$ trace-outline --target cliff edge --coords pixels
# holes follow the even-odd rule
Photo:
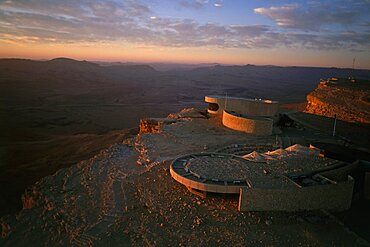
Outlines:
[[[193,195],[187,188],[173,179],[170,175],[169,168],[171,161],[177,157],[196,152],[213,152],[222,148],[237,150],[245,145],[250,148],[262,146],[270,147],[272,151],[282,144],[282,138],[274,134],[262,137],[249,135],[225,128],[218,119],[205,117],[203,112],[195,109],[185,109],[178,113],[170,114],[167,118],[142,120],[139,134],[113,146],[90,159],[60,170],[53,175],[45,177],[26,190],[22,198],[24,208],[15,215],[10,215],[0,218],[0,246],[26,246],[30,243],[40,246],[229,246],[262,246],[271,245],[286,246],[295,245],[359,245],[367,242],[357,235],[349,232],[331,216],[320,211],[310,212],[237,212],[238,197],[210,195],[204,198]]]
[[[370,123],[370,81],[366,80],[360,80],[331,78],[327,80],[321,80],[318,86],[314,91],[307,95],[307,102],[306,112],[329,117],[333,117],[336,113],[337,118],[348,122]]]

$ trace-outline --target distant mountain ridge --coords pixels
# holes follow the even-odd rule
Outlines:
[[[179,92],[185,88],[200,87],[201,89],[185,97],[202,97],[206,94],[229,94],[237,97],[268,98],[288,102],[305,102],[306,95],[316,87],[317,81],[321,78],[336,77],[347,78],[351,76],[370,80],[370,70],[359,70],[331,68],[307,67],[284,67],[268,65],[235,65],[203,64],[195,68],[189,67],[181,69],[173,69],[166,71],[159,71],[147,64],[123,63],[106,64],[102,65],[95,62],[81,61],[63,57],[45,61],[38,61],[26,59],[0,59],[0,77],[17,79],[19,82],[32,80],[34,84],[43,81],[49,83],[59,82],[65,86],[86,85],[103,87],[107,85],[133,86],[140,85],[149,88],[155,87],[163,93],[163,89],[169,90],[175,86]],[[83,90],[89,91],[88,87]]]
[[[155,70],[163,72],[178,71],[188,71],[196,68],[203,67],[209,67],[214,66],[219,64],[217,63],[207,63],[191,64],[171,63],[163,63],[159,62],[155,63],[145,63],[125,62],[105,62],[95,61],[93,62],[103,66],[126,65],[148,65],[155,69]]]
[[[26,69],[26,66],[33,66],[38,69],[47,69],[60,67],[72,69],[74,70],[79,69],[103,69],[107,68],[95,63],[91,62],[83,60],[84,61],[80,61],[68,58],[60,57],[61,58],[50,59],[52,60],[41,61],[26,59],[10,58],[0,59],[0,68],[5,68],[3,67],[12,68],[9,66],[20,66],[20,68]],[[123,64],[118,65],[108,66],[108,68],[115,69],[125,69],[132,68],[136,70],[144,69],[146,72],[150,71],[155,72],[155,69],[148,65],[144,65],[128,64],[130,65]]]
[[[192,71],[216,71],[220,72],[224,71],[231,72],[239,70],[248,69],[261,69],[259,70],[268,69],[289,69],[302,70],[307,69],[315,71],[342,71],[351,74],[355,71],[356,74],[363,75],[370,72],[370,70],[362,69],[358,69],[354,70],[350,68],[338,68],[332,67],[328,68],[324,67],[320,67],[298,66],[287,66],[265,65],[255,65],[251,64],[241,65],[221,65],[217,64],[217,65],[206,67],[201,67],[193,69]]]
[[[181,72],[208,73],[210,72],[223,73],[228,73],[239,72],[252,69],[264,70],[265,69],[280,69],[284,70],[288,69],[303,70],[307,69],[315,71],[341,71],[350,75],[354,71],[349,68],[338,68],[332,67],[328,68],[324,67],[300,66],[287,66],[265,65],[255,65],[251,64],[241,65],[224,65],[216,63],[193,64],[165,63],[137,63],[129,62],[125,63],[119,62],[106,62],[92,61],[94,62],[83,60],[81,61],[65,57],[60,57],[49,60],[36,60],[17,58],[0,58],[0,69],[5,67],[11,69],[9,66],[16,65],[25,68],[28,66],[35,66],[35,69],[43,69],[37,66],[47,67],[60,66],[74,70],[87,69],[104,69],[108,68],[111,70],[121,70],[127,72],[131,69],[135,72],[139,73],[142,72],[149,72],[153,73],[161,71],[164,72],[172,72],[170,71]],[[370,70],[362,69],[356,69],[355,73],[362,77],[366,75]]]

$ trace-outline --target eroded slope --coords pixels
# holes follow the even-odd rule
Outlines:
[[[353,82],[344,79],[340,79],[336,81],[331,81],[321,82],[316,89],[307,96],[308,103],[306,108],[306,112],[329,117],[334,117],[335,113],[338,119],[350,122],[370,123],[370,81],[360,80]]]

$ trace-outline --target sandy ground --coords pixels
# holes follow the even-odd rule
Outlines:
[[[276,141],[276,137],[258,138],[223,128],[216,120],[198,119],[183,119],[174,124],[162,126],[162,132],[155,134],[140,134],[108,149],[93,158],[66,169],[62,169],[53,175],[46,177],[27,190],[23,198],[24,209],[17,214],[1,218],[0,246],[26,246],[30,243],[40,246],[128,246],[287,246],[366,246],[370,244],[347,228],[329,213],[324,211],[295,213],[273,212],[257,212],[241,213],[237,211],[238,197],[211,195],[206,198],[201,198],[192,194],[183,186],[172,179],[169,173],[169,163],[176,157],[190,152],[211,151],[233,143],[267,143]]]

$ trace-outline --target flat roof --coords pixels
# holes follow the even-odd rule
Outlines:
[[[298,186],[288,177],[310,174],[328,169],[332,169],[344,164],[338,161],[300,150],[296,150],[292,149],[278,149],[272,152],[268,152],[264,154],[257,154],[259,157],[248,155],[242,157],[231,154],[219,153],[203,153],[191,154],[179,157],[173,161],[170,167],[171,176],[177,181],[190,188],[204,191],[222,193],[239,193],[240,188],[285,188]]]

